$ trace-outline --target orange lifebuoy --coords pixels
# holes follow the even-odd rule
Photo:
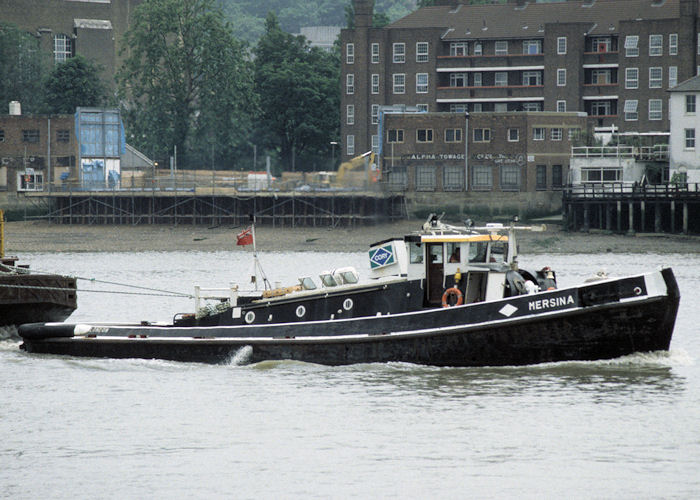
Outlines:
[[[457,306],[463,304],[463,295],[461,291],[456,287],[448,288],[444,293],[442,297],[442,307],[446,308],[453,306],[448,301],[451,296],[457,296],[457,302],[453,305]]]

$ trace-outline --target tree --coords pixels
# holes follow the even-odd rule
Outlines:
[[[42,88],[43,76],[48,66],[48,54],[40,52],[38,40],[28,33],[21,31],[16,25],[0,22],[0,102],[5,106],[11,101],[20,101],[23,111],[28,113],[37,112],[41,109],[43,92]]]
[[[295,158],[299,159],[306,155],[327,155],[330,141],[336,136],[339,119],[339,84],[340,64],[338,55],[325,52],[317,48],[310,48],[304,37],[291,35],[281,30],[275,15],[271,13],[267,16],[265,33],[257,43],[255,65],[255,86],[259,99],[260,108],[257,139],[266,146],[277,148],[284,168],[291,169],[296,164]]]
[[[247,146],[247,135],[250,128],[250,116],[254,109],[250,63],[246,58],[246,47],[233,36],[231,28],[211,0],[151,0],[140,5],[134,13],[134,24],[125,34],[122,52],[128,54],[117,76],[120,94],[125,104],[124,114],[130,140],[149,154],[165,156],[177,146],[178,154],[208,165],[212,154],[218,158],[230,158],[240,154],[243,146]]]
[[[103,106],[106,94],[106,88],[99,76],[101,67],[79,55],[57,65],[48,77],[45,84],[45,95],[46,111],[52,113],[73,114],[77,106],[90,107]]]

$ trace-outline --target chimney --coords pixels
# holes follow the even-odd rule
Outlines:
[[[12,115],[17,116],[21,115],[21,105],[19,101],[10,101],[9,106],[9,115]]]
[[[372,27],[373,21],[373,14],[374,0],[353,0],[354,14],[354,20],[355,28],[368,28]]]

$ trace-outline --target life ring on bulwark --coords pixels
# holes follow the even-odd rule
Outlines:
[[[446,290],[445,291],[442,297],[442,307],[444,308],[461,305],[463,304],[463,294],[457,287],[453,287]],[[450,304],[449,300],[451,296],[456,296],[457,300],[455,304]]]

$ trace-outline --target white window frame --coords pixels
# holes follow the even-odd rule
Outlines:
[[[377,104],[372,104],[371,107],[371,123],[375,125],[379,123],[379,105]]]
[[[379,62],[379,58],[380,52],[379,47],[379,43],[372,43],[371,46],[371,63],[374,64],[378,64]]]
[[[476,72],[472,73],[472,86],[477,87],[481,87],[483,86],[482,73],[480,72]]]
[[[689,94],[685,95],[685,113],[688,114],[694,114],[696,113],[697,105],[697,100],[696,95],[692,94]]]
[[[563,137],[563,135],[562,128],[552,128],[550,131],[550,137],[551,141],[561,141]]]
[[[450,42],[450,57],[463,57],[468,54],[467,49],[467,42]]]
[[[678,83],[678,67],[676,66],[669,66],[668,69],[668,84],[669,88],[675,87]]]
[[[462,128],[448,128],[444,130],[444,143],[462,143]],[[448,137],[448,131],[452,136],[452,141]]]
[[[522,76],[522,86],[542,86],[542,73],[537,70],[533,71],[523,71]],[[534,84],[530,84],[530,78],[534,78],[535,82]]]
[[[696,144],[696,132],[694,128],[685,128],[684,131],[684,150],[695,150]]]
[[[567,104],[566,100],[557,100],[556,102],[556,106],[557,112],[566,112],[566,104]]]
[[[425,63],[429,61],[429,42],[416,42],[416,63]]]
[[[346,105],[346,124],[349,125],[354,125],[355,121],[355,108],[353,104],[348,104],[350,105]]]
[[[434,139],[434,130],[431,128],[427,129],[416,129],[416,143],[422,144],[427,143],[432,143]],[[420,136],[423,132],[424,136],[422,141]]]
[[[625,121],[638,121],[638,100],[625,100],[623,109]]]
[[[636,66],[632,68],[625,68],[625,89],[639,89],[639,70]]]
[[[546,129],[543,127],[533,127],[533,141],[544,141],[546,136]]]
[[[663,88],[663,67],[649,67],[649,88]]]
[[[497,71],[494,75],[494,86],[497,87],[504,87],[508,86],[508,72],[504,71]],[[505,81],[502,80],[505,79]],[[498,81],[501,80],[500,82]]]
[[[491,141],[491,130],[488,128],[473,128],[473,142],[486,143]],[[481,138],[476,139],[478,134]]]
[[[401,95],[399,94],[405,94],[405,83],[406,79],[405,77],[405,73],[396,73],[392,75],[392,84],[393,82],[392,90],[393,94]]]
[[[72,38],[68,35],[62,34],[58,34],[53,37],[54,47],[54,60],[55,64],[63,62],[72,57],[72,52],[73,42]]]
[[[355,136],[353,135],[347,135],[346,138],[346,154],[349,156],[354,156],[355,152]]]
[[[523,40],[523,55],[542,55],[542,40],[538,39],[531,39],[529,40]],[[534,52],[531,50],[534,46]]]
[[[663,56],[663,34],[649,34],[649,56],[654,57]]]
[[[558,68],[557,71],[557,86],[561,87],[566,86],[567,72],[565,68]]]
[[[346,95],[350,95],[354,94],[354,74],[350,73],[346,75]]]
[[[429,77],[428,73],[416,73],[416,94],[423,94],[428,93],[429,85]],[[422,81],[424,78],[424,82]]]
[[[676,33],[672,33],[670,34],[669,35],[669,55],[677,55],[678,53],[678,34]]]
[[[568,37],[564,36],[562,37],[558,37],[557,40],[557,54],[559,55],[563,55],[567,54],[567,38]]]
[[[393,43],[392,48],[392,61],[397,64],[401,64],[405,63],[406,58],[405,43],[401,42],[396,42],[398,43]]]
[[[379,79],[380,75],[378,74],[371,74],[371,93],[374,94],[379,94],[380,90],[380,81]]]
[[[638,47],[639,39],[639,35],[628,35],[625,39],[624,45],[625,51],[625,57],[639,57],[639,45]]]
[[[387,143],[392,143],[396,144],[403,143],[404,141],[404,129],[387,129]],[[393,141],[392,139],[391,141],[391,134],[393,131],[395,136]]]
[[[473,49],[473,55],[478,56],[484,55],[483,54],[483,44],[480,42],[474,42]]]
[[[355,51],[354,50],[354,43],[347,43],[346,46],[346,64],[354,64]]]
[[[453,88],[462,88],[467,86],[468,82],[468,77],[467,73],[450,73],[450,79],[449,86]],[[460,79],[463,85],[459,86],[457,84]]]
[[[649,99],[648,106],[648,121],[658,121],[663,119],[663,99]]]
[[[494,46],[494,54],[498,56],[501,55],[508,55],[508,41],[506,40],[496,40]]]
[[[371,148],[372,152],[376,154],[379,153],[379,135],[372,135],[371,138]]]
[[[507,133],[507,138],[508,142],[519,142],[519,129],[517,128],[508,128]]]

